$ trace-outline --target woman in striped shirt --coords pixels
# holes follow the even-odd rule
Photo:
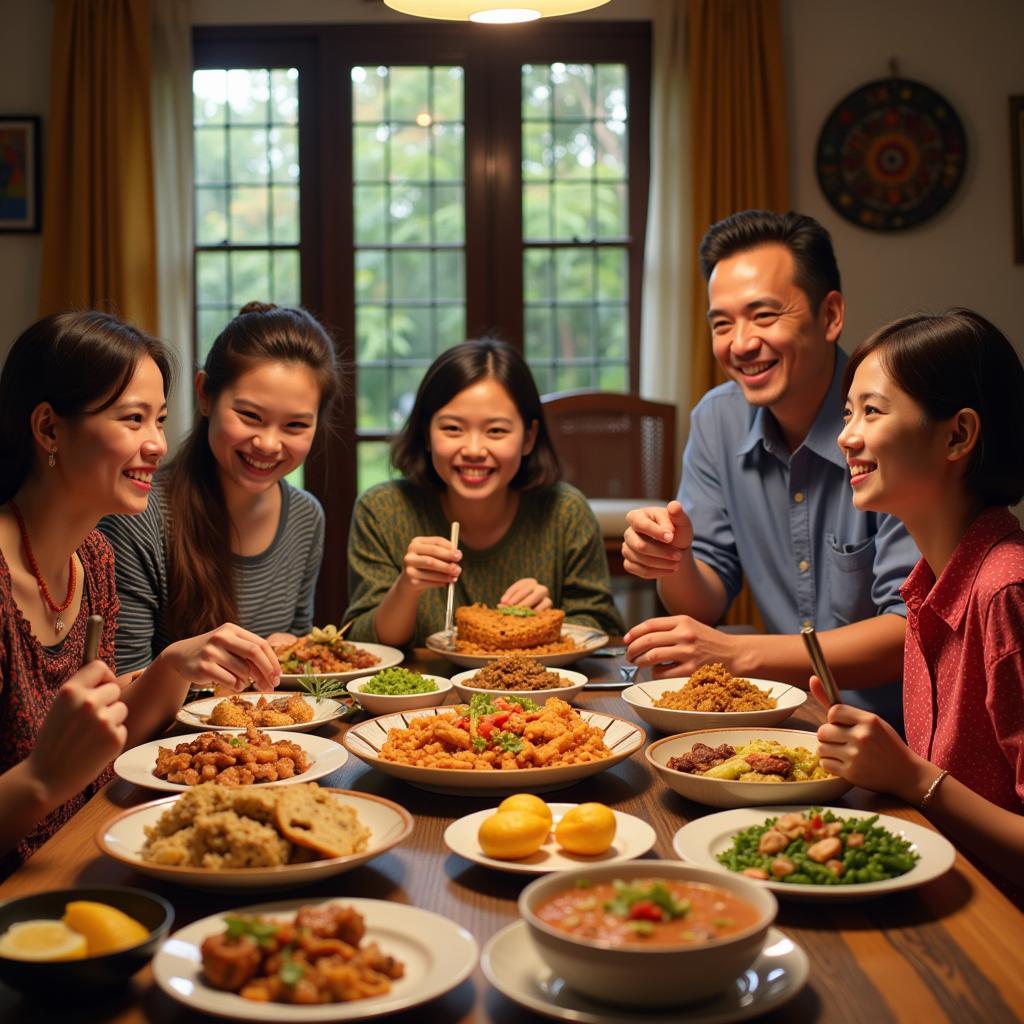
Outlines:
[[[317,499],[283,479],[303,462],[339,388],[332,343],[321,325],[305,310],[249,302],[218,336],[196,381],[197,419],[191,432],[167,468],[157,476],[149,506],[141,516],[110,516],[99,526],[114,546],[121,613],[117,642],[118,663],[128,671],[144,667],[169,643],[230,620],[277,645],[311,629],[314,592],[323,551],[324,513]]]

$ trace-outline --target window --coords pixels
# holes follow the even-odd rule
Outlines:
[[[246,301],[302,302],[330,328],[350,373],[353,397],[344,404],[338,430],[318,445],[306,467],[306,483],[327,505],[329,528],[325,564],[340,568],[321,577],[319,617],[335,620],[344,606],[344,547],[351,506],[358,491],[388,476],[388,439],[405,419],[423,371],[440,351],[469,337],[496,335],[522,348],[543,393],[582,387],[634,391],[638,385],[639,307],[647,195],[650,32],[644,21],[610,25],[580,20],[504,32],[475,26],[304,26],[197,29],[195,33],[196,356],[199,360],[224,322]]]

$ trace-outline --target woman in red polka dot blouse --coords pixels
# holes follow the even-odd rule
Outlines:
[[[845,427],[837,439],[850,467],[853,501],[858,509],[894,514],[903,520],[923,556],[901,589],[908,608],[903,689],[907,744],[878,716],[844,705],[832,706],[818,735],[823,766],[859,786],[895,795],[923,809],[936,824],[994,870],[1018,881],[1024,852],[1024,533],[1007,507],[1024,497],[1024,368],[1008,340],[982,316],[963,308],[938,316],[910,316],[883,327],[857,349],[844,372]],[[812,692],[827,705],[820,680],[811,677]]]

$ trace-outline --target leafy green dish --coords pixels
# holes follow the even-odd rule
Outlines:
[[[921,859],[910,843],[877,824],[878,816],[839,818],[831,811],[814,807],[805,812],[771,817],[736,834],[730,846],[715,858],[728,869],[757,879],[804,885],[853,885],[887,880],[905,874]]]

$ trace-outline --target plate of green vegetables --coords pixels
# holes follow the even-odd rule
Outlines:
[[[955,849],[943,836],[929,828],[892,816],[836,807],[810,807],[804,806],[739,808],[711,814],[684,825],[673,837],[673,849],[681,859],[699,866],[740,873],[766,886],[779,896],[800,899],[856,899],[918,887],[942,875],[954,865]]]

